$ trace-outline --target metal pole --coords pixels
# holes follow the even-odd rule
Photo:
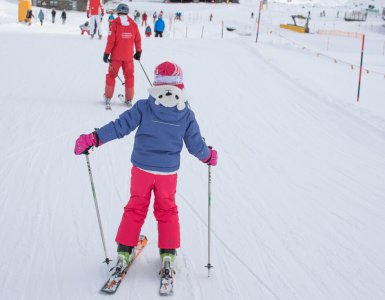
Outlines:
[[[259,13],[258,18],[257,29],[256,40],[256,44],[258,41],[259,32],[260,18],[261,12],[263,1],[263,0],[260,1]]]
[[[125,84],[119,76],[115,69],[111,64],[111,60],[107,60],[109,61],[109,65],[112,69],[115,74],[122,84],[123,86]]]
[[[224,22],[222,19],[222,28],[221,37],[223,40],[224,30]]]
[[[111,261],[108,257],[106,248],[103,230],[98,206],[95,189],[92,175],[90,163],[89,159],[89,155],[90,154],[86,153],[86,157],[89,175],[92,189],[97,216],[99,225],[100,233],[103,245],[105,256],[105,260],[102,262],[104,262],[108,265]]]
[[[357,98],[357,102],[359,102],[360,92],[361,81],[362,73],[363,57],[364,52],[364,48],[365,34],[363,34],[362,41],[361,58],[360,67],[359,76],[358,91]]]
[[[211,260],[211,167],[209,164],[208,169],[208,263],[205,267],[209,268],[208,269],[208,277],[210,277],[210,269],[213,267],[210,262]]]
[[[152,86],[152,84],[145,70],[140,61],[141,60],[138,61],[147,79],[151,86]]]

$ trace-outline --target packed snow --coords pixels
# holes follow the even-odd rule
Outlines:
[[[164,10],[167,30],[163,39],[147,38],[142,34],[143,44],[142,67],[135,61],[135,99],[148,98],[146,73],[152,80],[154,66],[168,59],[182,66],[186,90],[206,142],[219,151],[219,164],[212,168],[212,206],[211,277],[204,266],[208,264],[208,167],[183,150],[177,193],[180,216],[182,244],[176,260],[176,285],[173,299],[344,299],[385,299],[385,201],[385,26],[381,14],[369,14],[366,22],[344,22],[343,13],[373,4],[382,11],[385,1],[270,1],[262,10],[257,44],[256,35],[259,1],[244,1],[239,4],[128,2],[131,14],[136,10],[149,13]],[[80,34],[79,26],[87,20],[84,12],[68,11],[66,25],[60,23],[60,10],[53,25],[49,9],[43,26],[34,20],[31,26],[17,22],[17,1],[0,0],[0,104],[0,151],[0,299],[106,299],[99,291],[108,275],[89,178],[85,157],[73,155],[75,138],[118,117],[126,108],[117,98],[113,100],[112,111],[105,111],[102,99],[107,66],[102,60],[108,29],[104,19],[102,41]],[[89,155],[109,258],[116,260],[115,236],[124,207],[129,199],[131,156],[134,135],[104,145]],[[129,271],[113,299],[158,299],[160,260],[157,247],[157,228],[154,216],[150,212],[142,231],[149,239],[148,245]],[[302,34],[278,28],[280,23],[291,23],[292,14],[306,15],[311,10],[310,34]],[[366,34],[360,97],[357,103],[357,97],[362,38],[317,34],[318,30],[336,30]],[[177,11],[182,12],[182,22],[172,18]],[[116,95],[124,91],[117,79]],[[41,8],[33,7],[35,17]]]

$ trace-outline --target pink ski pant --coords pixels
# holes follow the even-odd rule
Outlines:
[[[177,174],[165,175],[159,175],[150,173],[133,166],[131,172],[131,186],[130,190],[131,194],[129,202],[125,207],[121,222],[117,233],[116,240],[117,243],[128,246],[136,246],[138,241],[142,226],[144,223],[148,210],[152,191],[154,192],[154,214],[158,224],[158,247],[164,249],[175,249],[180,247],[180,227],[177,206],[175,202],[175,197],[177,181]]]

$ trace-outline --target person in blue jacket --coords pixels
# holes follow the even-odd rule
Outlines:
[[[201,135],[199,127],[194,114],[187,103],[187,97],[184,91],[183,74],[181,68],[176,64],[169,62],[164,62],[156,67],[153,87],[149,88],[149,97],[136,102],[131,109],[120,115],[118,119],[111,122],[91,133],[82,135],[75,141],[75,155],[86,154],[91,147],[98,147],[113,140],[122,138],[136,130],[133,149],[131,157],[132,167],[131,174],[130,199],[124,210],[120,225],[115,239],[118,244],[118,251],[117,268],[122,270],[128,266],[135,256],[134,250],[139,238],[141,229],[147,214],[152,191],[154,194],[154,214],[158,223],[158,246],[161,258],[162,269],[166,259],[173,264],[176,253],[176,249],[180,247],[180,229],[178,211],[175,199],[177,180],[177,172],[180,166],[180,154],[184,143],[189,152],[204,163],[213,166],[217,165],[217,151],[207,146]]]
[[[42,27],[43,25],[44,17],[45,17],[42,9],[40,9],[38,16],[38,18],[41,24]]]
[[[162,38],[164,29],[165,29],[165,24],[161,15],[160,14],[157,20],[154,25],[154,26],[155,37],[159,37],[158,36]]]

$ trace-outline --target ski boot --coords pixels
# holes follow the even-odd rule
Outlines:
[[[126,246],[119,244],[118,247],[118,252],[117,263],[115,267],[115,273],[121,273],[125,271],[131,263],[135,257],[135,254],[134,247]]]
[[[105,104],[105,109],[107,110],[111,110],[111,98],[107,98],[104,94]]]
[[[173,293],[174,281],[175,270],[174,269],[174,263],[176,255],[176,250],[174,249],[160,249],[160,253],[162,266],[159,274],[160,274],[161,278],[160,283],[160,287],[159,291],[160,295],[170,295]]]
[[[99,35],[99,40],[103,39],[102,38],[102,35]]]
[[[130,109],[132,106],[132,100],[129,100],[127,98],[124,102]]]

